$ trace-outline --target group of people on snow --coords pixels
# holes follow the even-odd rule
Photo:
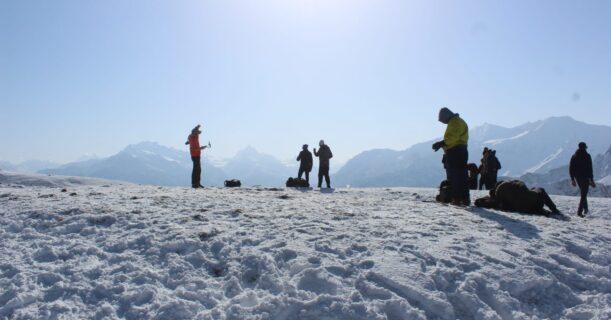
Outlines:
[[[192,188],[203,188],[201,181],[201,151],[209,147],[210,145],[200,146],[199,137],[202,132],[200,129],[201,125],[198,125],[193,128],[184,145],[189,145],[191,158],[193,163],[193,168],[191,178],[191,182]],[[319,149],[313,148],[314,156],[319,157],[318,188],[321,188],[323,179],[325,180],[327,188],[331,188],[330,175],[329,177],[330,164],[330,160],[333,156],[332,152],[329,146],[323,140],[319,140]],[[313,159],[312,154],[308,149],[308,145],[304,144],[301,151],[297,157],[297,161],[300,161],[300,165],[298,175],[299,180],[305,172],[305,179],[309,184],[309,174],[313,167]]]
[[[444,107],[439,110],[438,120],[442,123],[447,125],[443,139],[434,143],[431,148],[436,152],[442,148],[444,153],[442,160],[446,173],[446,179],[440,186],[440,193],[437,197],[438,200],[460,206],[467,206],[471,204],[470,189],[483,189],[490,190],[490,195],[476,200],[474,205],[483,207],[532,213],[546,213],[543,206],[547,206],[552,213],[558,213],[559,211],[547,193],[543,188],[529,188],[520,180],[498,181],[498,172],[501,168],[501,164],[496,155],[496,150],[484,148],[479,168],[474,163],[468,164],[468,125],[459,115]],[[592,158],[587,152],[587,145],[582,141],[570,162],[570,178],[573,186],[578,186],[581,192],[581,197],[577,214],[583,216],[588,213],[587,194],[590,187],[596,187],[593,179]],[[191,132],[185,144],[190,146],[191,157],[193,162],[192,181],[192,188],[202,188],[201,181],[201,151],[209,146],[200,146],[199,139],[201,125],[197,125]],[[313,148],[314,156],[319,157],[318,188],[322,187],[323,178],[325,180],[327,188],[331,187],[329,172],[331,159],[333,155],[329,146],[325,144],[324,140],[320,140],[319,149]],[[300,162],[298,174],[299,180],[305,173],[305,180],[309,185],[309,174],[313,167],[313,156],[305,143],[296,160]]]
[[[548,212],[543,209],[545,205],[553,213],[559,213],[559,211],[547,193],[543,188],[528,188],[524,182],[517,180],[503,181],[497,182],[498,172],[501,168],[500,162],[496,156],[496,151],[485,147],[479,168],[472,164],[467,164],[468,158],[467,146],[468,142],[468,127],[466,123],[459,115],[446,108],[440,108],[438,120],[447,125],[443,140],[434,143],[431,148],[435,151],[444,150],[443,162],[447,179],[440,184],[440,193],[437,197],[437,201],[448,202],[454,205],[463,206],[470,205],[469,189],[476,189],[478,173],[480,176],[479,189],[485,188],[490,191],[490,195],[476,200],[474,205],[482,207],[513,211],[544,214]],[[570,174],[572,185],[580,187],[581,197],[577,214],[582,217],[588,212],[587,194],[590,187],[596,187],[593,178],[592,161],[591,157],[587,152],[587,145],[582,141],[570,162]]]
[[[330,160],[333,156],[333,155],[329,146],[325,144],[324,140],[319,140],[319,151],[315,147],[313,150],[315,156],[319,158],[318,185],[317,183],[318,188],[322,188],[322,182],[324,177],[327,188],[331,188],[329,172],[330,168]],[[305,181],[309,184],[309,173],[311,172],[313,165],[313,160],[312,153],[308,149],[308,145],[304,144],[296,160],[300,162],[300,165],[298,173],[298,177],[300,180],[305,172]]]

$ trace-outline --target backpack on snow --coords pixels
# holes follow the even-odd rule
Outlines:
[[[444,203],[450,203],[451,201],[451,189],[450,184],[448,180],[445,180],[441,182],[439,189],[439,193],[436,197],[436,201]]]
[[[234,179],[230,180],[225,180],[224,182],[224,186],[227,187],[241,187],[241,181],[237,179]]]
[[[308,182],[306,180],[299,178],[295,178],[289,177],[287,181],[286,182],[286,187],[306,188],[310,186]]]

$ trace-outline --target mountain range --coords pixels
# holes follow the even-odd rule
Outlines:
[[[558,194],[575,196],[579,195],[579,189],[570,185],[569,169],[569,165],[565,165],[542,174],[534,173],[527,173],[519,178],[528,184],[526,185],[543,187],[551,194]],[[594,179],[598,185],[596,188],[590,188],[589,194],[594,196],[611,197],[611,145],[608,150],[603,154],[593,157],[593,167]]]
[[[69,163],[56,168],[41,170],[37,172],[52,175],[82,176],[124,181],[141,184],[148,184],[170,186],[189,186],[192,164],[190,157],[187,152],[163,146],[153,142],[143,142],[134,145],[130,145],[115,155],[107,158],[97,158]],[[207,186],[223,186],[224,180],[236,178],[241,180],[244,186],[283,186],[288,177],[295,175],[298,167],[286,164],[270,155],[264,154],[249,146],[239,152],[232,158],[226,160],[212,159],[204,152],[202,163],[202,176],[203,184]],[[6,171],[11,167],[4,167]],[[315,165],[314,172],[318,169]]]
[[[134,183],[173,186],[189,186],[192,164],[190,156],[187,152],[163,146],[153,142],[144,142],[130,145],[115,155],[107,158],[100,158],[74,162],[51,169],[39,170],[43,174],[95,177],[114,180],[128,181]],[[272,156],[260,153],[251,147],[247,147],[228,160],[224,161],[212,159],[204,152],[202,163],[202,170],[203,184],[207,186],[222,186],[226,179],[238,178],[247,186],[263,185],[268,186],[282,186],[288,177],[296,172],[295,168],[284,164]]]
[[[528,123],[512,128],[508,128],[487,124],[470,130],[470,162],[479,164],[483,147],[488,147],[496,150],[502,166],[499,176],[518,177],[530,185],[543,186],[550,189],[550,193],[571,194],[577,192],[569,185],[567,164],[579,141],[586,141],[595,162],[596,179],[602,184],[611,184],[611,173],[609,169],[611,161],[610,147],[611,127],[583,123],[568,117],[554,117],[543,120]],[[192,163],[187,152],[163,146],[153,142],[141,142],[127,147],[115,155],[105,158],[92,158],[59,166],[55,164],[39,172],[52,175],[88,176],[144,184],[174,186],[189,186]],[[332,184],[336,186],[371,187],[393,187],[397,186],[436,187],[445,176],[441,162],[442,152],[432,152],[431,145],[436,139],[418,144],[404,150],[376,149],[363,152],[347,162],[336,174],[332,174]],[[206,151],[202,161],[204,186],[222,186],[225,179],[239,178],[245,186],[261,185],[268,186],[282,186],[288,177],[296,174],[297,168],[268,155],[260,153],[252,147],[247,147],[232,158],[221,161],[211,158]],[[19,167],[0,162],[0,168],[11,171],[30,171],[23,164]],[[316,179],[316,166],[311,176]]]
[[[544,173],[567,164],[580,141],[586,141],[593,156],[604,153],[610,145],[611,126],[592,125],[577,121],[569,117],[553,117],[541,121],[531,122],[515,127],[509,128],[488,124],[469,130],[469,162],[479,164],[483,147],[494,149],[503,166],[498,175],[512,177],[518,177],[528,173]],[[356,187],[382,187],[407,186],[436,187],[446,176],[441,162],[442,152],[433,152],[431,145],[440,138],[418,144],[401,151],[386,149],[371,150],[361,153],[346,163],[335,176],[336,185],[350,185]]]
[[[16,172],[36,172],[40,170],[47,169],[54,169],[62,165],[57,163],[46,161],[35,160],[31,160],[27,161],[17,164],[13,164],[9,162],[5,161],[0,161],[0,167],[4,170]]]
[[[153,142],[143,142],[138,144],[130,145],[115,155],[105,158],[99,158],[69,163],[54,169],[49,169],[38,171],[42,173],[56,175],[81,176],[126,181],[134,183],[170,186],[184,186],[190,184],[190,178],[192,162],[187,152],[163,146]],[[220,186],[226,177],[225,173],[217,167],[211,165],[204,159],[201,167],[208,185]]]

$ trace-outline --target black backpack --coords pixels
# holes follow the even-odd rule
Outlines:
[[[225,180],[224,182],[224,186],[227,187],[241,187],[241,181],[237,179],[234,179],[230,180]]]
[[[445,180],[441,182],[439,189],[439,193],[436,197],[436,201],[444,203],[448,203],[451,202],[451,189],[450,184],[448,180]]]
[[[286,187],[307,188],[310,186],[308,182],[306,180],[299,178],[295,178],[289,177],[287,181],[286,182]]]

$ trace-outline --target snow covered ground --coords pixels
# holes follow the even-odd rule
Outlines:
[[[31,173],[23,173],[0,171],[0,184],[20,186],[23,187],[27,186],[29,187],[33,186],[44,187],[65,187],[72,186],[95,185],[120,185],[129,184],[125,182],[114,181],[96,178],[80,177],[59,176]]]
[[[611,199],[591,198],[591,213],[585,220],[571,216],[569,221],[482,209],[467,210],[433,203],[434,189],[340,189],[330,192],[254,188],[201,190],[101,183],[70,185],[64,193],[59,187],[17,185],[17,179],[0,181],[0,319],[392,319],[611,319]],[[575,212],[578,198],[552,196],[562,212]]]

